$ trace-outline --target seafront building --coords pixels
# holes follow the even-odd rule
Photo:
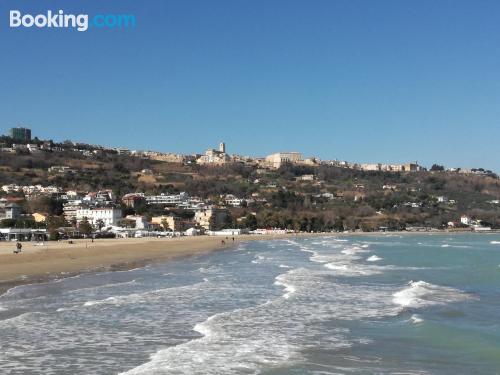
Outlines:
[[[228,216],[228,211],[224,208],[220,208],[212,207],[210,208],[204,209],[196,211],[195,214],[194,219],[198,226],[206,230],[215,230],[215,229],[223,226],[225,221]]]
[[[103,208],[81,208],[76,211],[76,222],[79,223],[83,220],[87,219],[89,223],[95,226],[103,225],[104,226],[114,226],[118,225],[122,217],[122,213],[121,209],[112,207],[105,207]]]

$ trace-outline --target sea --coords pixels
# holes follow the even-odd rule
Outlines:
[[[78,275],[41,284],[17,286],[0,296],[0,374],[267,374],[500,374],[500,234],[389,234],[305,237],[241,243],[231,249],[130,270]]]

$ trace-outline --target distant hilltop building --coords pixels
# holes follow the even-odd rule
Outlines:
[[[376,163],[374,164],[361,164],[358,168],[364,171],[371,171],[394,172],[415,172],[423,170],[423,169],[418,163],[396,164],[389,165],[387,164]]]
[[[230,156],[226,154],[226,146],[224,142],[221,142],[218,149],[208,149],[205,154],[199,157],[197,161],[200,164],[213,164],[218,165],[226,163],[231,160]]]
[[[283,164],[290,163],[294,164],[302,162],[303,158],[301,152],[280,152],[269,155],[265,158],[265,162],[269,167],[277,169],[281,167]]]
[[[22,127],[15,127],[10,129],[9,134],[9,135],[14,141],[27,143],[31,141],[31,129]]]

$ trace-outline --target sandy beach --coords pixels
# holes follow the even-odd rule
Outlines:
[[[13,286],[29,283],[42,282],[54,278],[74,275],[79,273],[112,270],[128,269],[143,266],[149,263],[168,260],[177,257],[197,255],[218,250],[227,249],[243,241],[264,240],[297,236],[295,235],[244,235],[236,236],[234,242],[230,238],[225,245],[221,243],[223,238],[206,236],[165,238],[98,239],[93,242],[89,240],[74,240],[72,245],[68,241],[52,242],[46,242],[42,244],[23,242],[22,252],[18,254],[13,253],[15,242],[0,242],[0,293]]]

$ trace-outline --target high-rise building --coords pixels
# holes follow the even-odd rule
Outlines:
[[[20,142],[24,142],[26,143],[31,141],[31,129],[26,128],[22,127],[17,127],[15,128],[11,128],[9,132],[9,136],[15,141]]]

